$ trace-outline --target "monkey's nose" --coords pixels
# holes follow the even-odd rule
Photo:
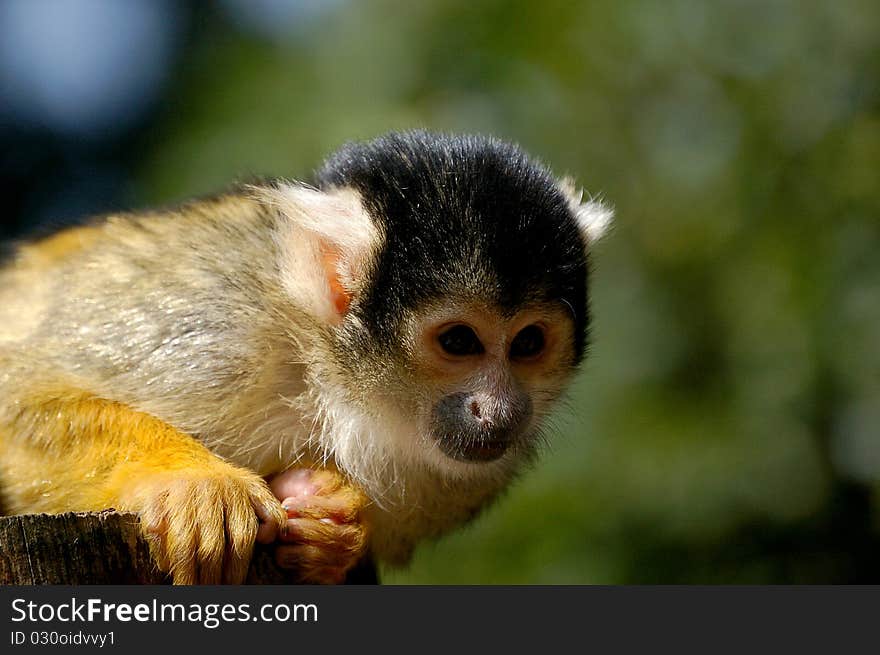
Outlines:
[[[503,406],[492,398],[476,395],[469,398],[466,402],[469,416],[480,430],[493,430],[498,427],[503,430],[508,428],[507,412]]]
[[[494,439],[505,439],[510,436],[510,432],[518,427],[527,413],[522,411],[525,408],[482,394],[475,394],[464,400],[464,415],[466,420],[486,438],[490,435]]]
[[[495,460],[502,456],[515,441],[530,411],[528,399],[511,404],[504,400],[484,392],[468,393],[451,393],[443,398],[434,406],[432,433],[440,450],[453,459],[476,462]]]

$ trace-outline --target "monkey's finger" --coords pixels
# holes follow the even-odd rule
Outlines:
[[[167,530],[165,534],[165,549],[168,560],[168,566],[175,585],[192,585],[198,583],[198,570],[196,558],[194,557],[198,544],[196,525],[188,504],[189,494],[177,488],[170,491],[168,496],[166,510]]]
[[[345,524],[341,525],[308,519],[290,519],[282,532],[281,542],[287,544],[311,544],[316,545],[326,550],[333,550],[347,557],[356,559],[360,557],[366,545],[366,530],[359,524]]]
[[[326,518],[338,523],[350,523],[356,521],[361,505],[357,501],[359,496],[338,494],[330,497],[318,496],[285,498],[282,502],[282,506],[286,511],[288,518],[310,518],[318,520]]]
[[[256,542],[263,544],[270,544],[276,540],[287,517],[279,502],[270,490],[266,489],[261,482],[253,491],[253,507],[259,521],[259,525],[256,536]]]
[[[226,513],[225,529],[226,537],[226,554],[223,575],[223,582],[229,584],[241,584],[245,579],[250,562],[258,529],[258,519],[254,509],[259,505],[248,492],[247,486],[243,488],[237,481],[230,484],[227,490],[225,499]]]
[[[206,480],[194,486],[187,509],[191,516],[198,516],[195,534],[196,549],[194,553],[197,569],[197,584],[220,584],[223,573],[227,538],[225,529],[227,509],[222,501],[216,511],[205,512],[199,508],[210,507],[216,500],[216,485]]]
[[[259,523],[256,536],[256,542],[263,544],[271,544],[277,539],[281,529],[281,524],[277,521],[278,517],[271,511],[267,508],[256,504],[255,509]]]

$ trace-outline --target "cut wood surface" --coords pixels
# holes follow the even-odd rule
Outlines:
[[[81,513],[18,515],[0,517],[0,584],[8,585],[87,584],[169,584],[169,579],[158,570],[150,556],[147,543],[139,533],[137,515],[107,511],[98,513]],[[274,564],[271,547],[258,545],[247,578],[247,584],[291,584],[295,579]],[[375,567],[368,561],[350,573],[347,583],[377,583]]]

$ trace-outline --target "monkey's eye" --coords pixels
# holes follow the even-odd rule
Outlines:
[[[479,354],[485,352],[483,346],[473,329],[465,325],[460,324],[451,327],[438,336],[438,341],[441,347],[447,354],[455,356],[463,356]]]
[[[545,345],[544,331],[537,325],[529,325],[521,330],[514,338],[510,347],[510,357],[516,359],[523,359],[533,357],[541,353]]]

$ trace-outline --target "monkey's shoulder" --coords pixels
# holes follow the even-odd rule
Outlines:
[[[255,186],[274,183],[269,178],[248,183],[236,183],[220,191],[165,205],[125,211],[104,212],[63,223],[50,223],[40,226],[18,239],[4,243],[0,252],[0,267],[9,268],[16,265],[31,268],[51,267],[94,251],[139,250],[152,251],[151,244],[158,249],[174,248],[177,243],[189,250],[201,240],[210,243],[220,242],[227,247],[237,240],[239,247],[246,246],[253,236],[271,229],[276,218],[271,209],[254,197],[252,190]]]

